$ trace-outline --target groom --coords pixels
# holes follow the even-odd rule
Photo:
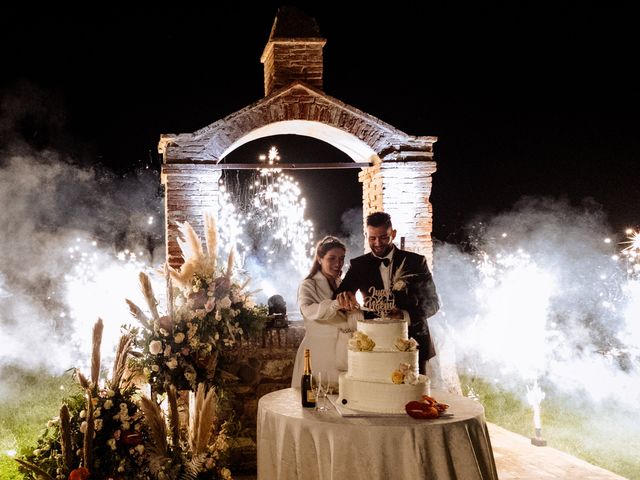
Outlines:
[[[424,374],[426,370],[426,362],[436,354],[426,320],[439,310],[439,302],[435,286],[424,256],[397,248],[393,243],[396,233],[392,226],[390,215],[383,212],[375,212],[366,218],[367,238],[371,252],[351,260],[349,269],[337,290],[336,298],[340,307],[349,310],[358,304],[354,294],[358,289],[366,299],[372,289],[392,291],[396,308],[389,316],[398,319],[406,318],[409,322],[409,336],[417,341],[419,346],[419,371]]]

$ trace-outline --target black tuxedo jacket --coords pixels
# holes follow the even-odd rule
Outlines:
[[[393,258],[391,279],[404,260],[404,273],[410,276],[406,280],[407,286],[406,290],[393,291],[396,308],[408,311],[411,321],[409,328],[409,336],[415,339],[419,343],[420,359],[423,361],[435,356],[435,350],[430,335],[427,323],[427,319],[439,310],[439,302],[434,283],[425,256],[395,248]],[[335,294],[345,291],[355,292],[360,290],[365,299],[368,294],[369,288],[383,289],[384,285],[380,274],[379,263],[373,254],[369,253],[350,260],[350,267]]]

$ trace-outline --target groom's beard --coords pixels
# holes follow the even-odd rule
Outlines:
[[[371,247],[372,251],[376,256],[380,257],[384,257],[389,254],[393,247],[393,243],[391,243],[385,247],[384,246],[384,250],[380,251],[381,252],[376,251],[375,247]]]

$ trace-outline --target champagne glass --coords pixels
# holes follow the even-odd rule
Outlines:
[[[327,393],[329,388],[329,376],[327,372],[318,372],[314,374],[314,392],[316,396],[316,411],[320,412],[324,412],[328,411],[326,404]]]

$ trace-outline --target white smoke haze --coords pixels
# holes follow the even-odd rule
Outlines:
[[[449,244],[437,244],[435,254],[435,279],[444,304],[442,310],[432,321],[442,342],[454,341],[458,366],[473,376],[481,377],[517,391],[536,380],[565,394],[588,397],[596,401],[612,399],[636,409],[640,396],[640,364],[637,320],[639,312],[637,280],[627,278],[621,265],[612,259],[619,246],[603,241],[612,235],[598,206],[588,202],[578,208],[561,199],[524,198],[510,211],[491,218],[481,218],[473,223],[467,252]]]
[[[163,231],[148,220],[162,211],[162,202],[156,192],[157,179],[149,180],[155,175],[144,171],[126,178],[120,178],[111,173],[77,166],[61,154],[49,150],[31,151],[22,143],[18,142],[18,148],[8,148],[0,153],[0,220],[4,228],[0,231],[0,337],[3,347],[0,351],[0,367],[13,364],[30,368],[47,368],[54,374],[89,361],[91,330],[99,315],[105,322],[105,340],[102,351],[106,359],[110,357],[121,325],[131,319],[124,301],[126,285],[130,285],[127,295],[134,300],[137,292],[137,274],[143,265],[152,265],[164,251],[154,246]],[[116,258],[117,253],[127,246],[135,253],[138,264],[133,268],[131,253],[125,261]]]
[[[345,271],[347,267],[349,260],[355,257],[362,255],[364,252],[363,223],[362,208],[353,208],[344,212],[341,216],[341,230],[345,235],[336,234],[345,244],[347,248],[345,263]]]

